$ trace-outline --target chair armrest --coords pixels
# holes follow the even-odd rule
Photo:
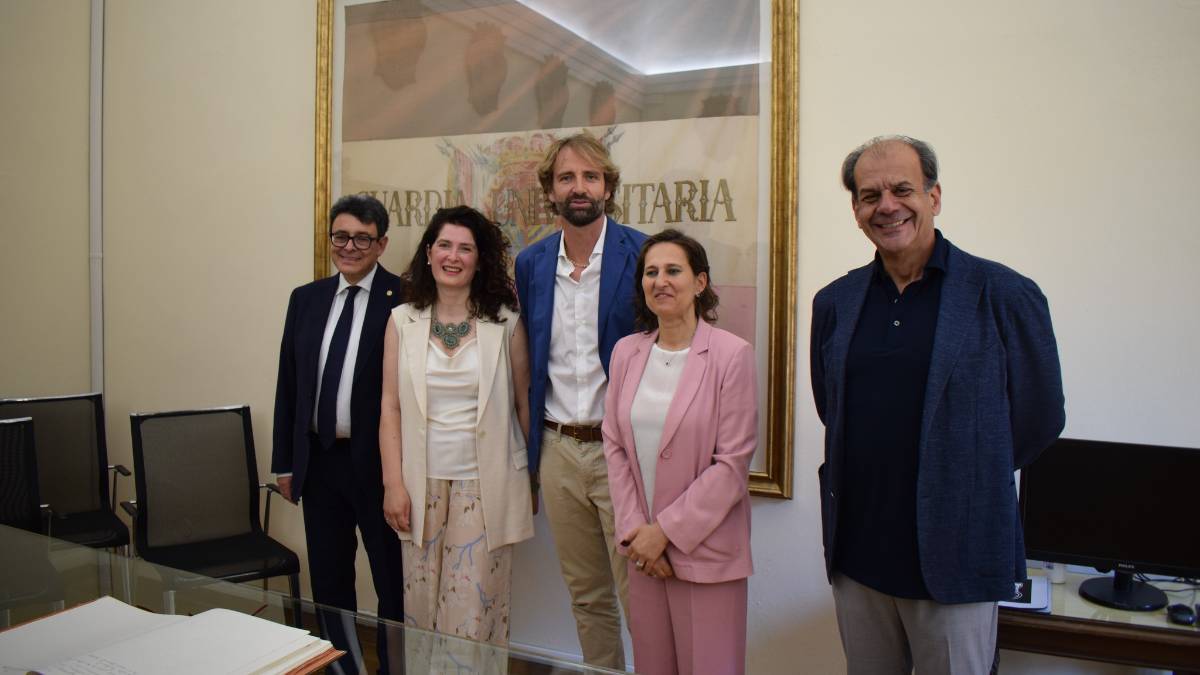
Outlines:
[[[283,495],[277,483],[260,483],[258,488],[267,490],[267,494],[264,512],[264,517],[263,528],[264,534],[269,534],[271,497],[273,493]]]
[[[132,552],[135,556],[141,553],[135,550],[137,519],[139,509],[137,499],[121,501],[120,504],[121,508],[131,517],[133,531],[129,547],[126,552]]]
[[[117,464],[107,466],[109,471],[113,472],[110,494],[110,510],[115,511],[117,500],[117,479],[118,475],[126,477],[131,476],[131,472],[123,465]]]
[[[40,514],[42,521],[42,527],[43,533],[48,537],[52,535],[51,530],[53,515],[53,510],[50,504],[40,504]]]

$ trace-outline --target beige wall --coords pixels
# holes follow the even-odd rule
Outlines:
[[[105,358],[110,458],[131,462],[128,417],[131,412],[249,403],[253,413],[260,475],[269,476],[271,419],[278,347],[288,295],[293,287],[310,280],[313,185],[313,74],[315,67],[315,11],[312,3],[273,0],[207,2],[150,0],[106,2],[105,127]],[[304,551],[299,509],[276,503],[271,532],[296,551]]]
[[[1200,92],[1196,86],[1200,63],[1200,3],[1166,0],[1132,3],[1115,0],[1020,0],[992,3],[915,0],[905,3],[802,0],[800,24],[800,354],[807,356],[811,298],[826,282],[870,260],[871,247],[856,227],[837,172],[847,151],[876,134],[906,133],[932,142],[942,160],[943,210],[936,222],[949,239],[971,252],[1003,262],[1038,281],[1050,301],[1062,360],[1068,417],[1065,435],[1198,446],[1200,362],[1192,345],[1200,331],[1199,231],[1193,197],[1200,174]],[[793,572],[773,579],[799,589],[790,594],[768,593],[770,583],[761,573],[751,580],[751,597],[771,607],[755,621],[768,635],[783,636],[780,626],[816,622],[825,629],[790,642],[772,639],[779,652],[755,657],[766,672],[786,672],[781,666],[822,654],[820,673],[840,667],[829,596],[821,571],[815,471],[821,460],[823,427],[817,419],[807,381],[807,359],[802,357],[798,406],[796,507],[755,508],[756,555],[782,563],[790,558]],[[1116,673],[1129,669],[1005,652],[1005,673]],[[787,530],[798,537],[786,545],[769,541]]]
[[[0,109],[0,202],[5,210],[0,229],[0,383],[0,396],[31,396],[76,393],[90,390],[89,315],[88,153],[90,26],[90,3],[86,0],[43,2],[39,0],[5,0],[0,3]]]
[[[1200,174],[1200,39],[1200,2],[1063,0],[970,4],[924,0],[895,6],[879,3],[833,11],[825,2],[804,2],[801,23],[801,297],[807,300],[825,281],[864,260],[867,244],[854,225],[836,170],[848,149],[878,133],[907,133],[933,142],[943,164],[943,208],[937,224],[957,245],[1007,264],[1037,280],[1049,298],[1060,343],[1069,408],[1067,434],[1195,447],[1199,442],[1200,364],[1192,346],[1200,332],[1200,313],[1193,311],[1200,286],[1200,230],[1192,200]],[[812,424],[811,407],[801,409]]]
[[[907,132],[932,141],[943,159],[944,209],[938,223],[956,244],[1012,265],[1041,282],[1056,317],[1068,396],[1068,433],[1195,445],[1200,361],[1193,354],[1200,240],[1191,196],[1200,177],[1200,96],[1194,82],[1200,67],[1200,4],[1192,0],[973,3],[801,0],[801,131],[796,500],[755,500],[755,575],[750,582],[750,673],[837,672],[843,665],[822,565],[814,472],[820,460],[822,428],[813,411],[806,366],[809,302],[818,288],[871,254],[854,225],[836,170],[847,150],[876,133]],[[313,6],[288,0],[205,2],[108,2],[105,129],[106,345],[110,446],[116,461],[130,460],[126,416],[130,411],[249,402],[256,414],[260,470],[266,476],[276,354],[288,290],[308,280],[312,184]],[[573,625],[542,518],[536,539],[518,547],[514,568],[513,641],[576,654]],[[1005,672],[1116,673],[1120,668],[1006,653]],[[275,533],[298,552],[304,549],[297,509],[278,508]],[[22,190],[60,196],[54,174]],[[360,567],[362,606],[372,607],[369,575]],[[25,124],[58,111],[52,100]],[[57,303],[54,290],[36,294],[41,303]],[[5,99],[5,128],[18,111]]]

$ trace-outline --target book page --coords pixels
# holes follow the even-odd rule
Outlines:
[[[155,614],[133,607],[111,597],[106,596],[85,604],[0,633],[0,665],[14,669],[39,671],[66,660],[187,619],[187,617]]]
[[[319,646],[323,641],[314,636],[304,635],[300,639],[294,640],[273,650],[264,653],[252,661],[244,664],[244,672],[251,673],[267,673],[276,671],[275,664],[286,660],[294,654],[305,651],[312,647]]]
[[[163,629],[95,650],[83,657],[71,659],[46,670],[47,675],[117,675],[171,673],[177,675],[219,673],[244,673],[260,665],[264,657],[277,655],[288,646],[298,649],[318,640],[302,630],[230,610],[212,609]]]
[[[324,640],[317,640],[308,646],[275,660],[264,666],[251,671],[250,675],[273,675],[287,673],[325,654],[333,651],[332,644]]]

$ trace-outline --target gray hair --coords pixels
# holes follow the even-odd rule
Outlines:
[[[938,160],[932,147],[926,142],[905,135],[886,135],[872,138],[849,153],[843,163],[841,172],[843,185],[852,194],[852,199],[857,200],[857,188],[854,172],[858,161],[865,152],[885,143],[900,142],[910,147],[917,153],[922,173],[924,177],[924,189],[927,193],[938,183]]]

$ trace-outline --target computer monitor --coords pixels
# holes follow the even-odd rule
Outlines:
[[[1150,611],[1164,607],[1168,600],[1161,590],[1133,578],[1135,572],[1195,578],[1200,576],[1200,538],[1197,534],[1197,502],[1200,471],[1200,449],[1195,449],[1060,438],[1020,475],[1020,504],[1027,559],[1091,566],[1101,571],[1115,571],[1114,577],[1085,580],[1079,594],[1095,603],[1127,610]]]

